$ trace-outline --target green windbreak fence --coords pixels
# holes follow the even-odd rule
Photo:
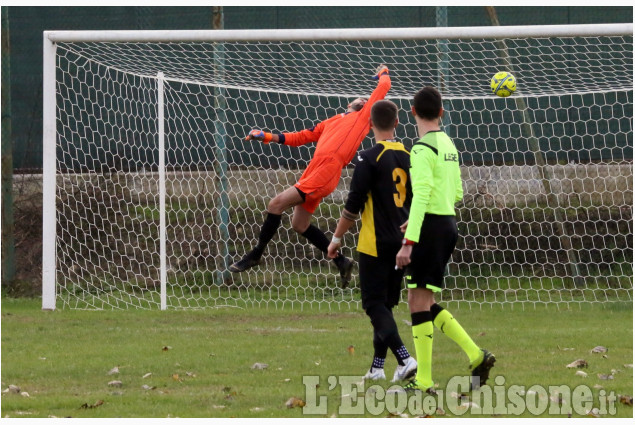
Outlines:
[[[24,170],[40,170],[42,163],[42,30],[182,29],[210,29],[212,25],[212,7],[9,7],[11,49],[13,158],[14,168]],[[623,128],[632,118],[632,93],[622,93],[598,102],[597,95],[590,94],[563,98],[542,97],[528,100],[528,108],[533,111],[537,136],[550,161],[632,160],[632,142]],[[224,29],[304,28],[431,27],[437,24],[435,7],[224,7]],[[633,22],[632,7],[496,7],[501,25],[535,25]],[[510,136],[519,143],[510,153],[504,155],[497,153],[510,150],[497,147],[509,136],[502,128],[499,135],[488,130],[489,137],[480,137],[485,128],[475,125],[468,128],[450,127],[449,131],[463,144],[463,162],[472,164],[509,162],[529,163],[533,160],[521,138]],[[284,129],[307,126],[341,110],[340,99],[334,98],[327,103],[333,108],[318,111],[309,107],[279,111],[273,123],[254,123],[239,116],[234,117],[235,124],[228,130],[228,137],[240,137],[250,126],[267,124],[272,128]],[[491,24],[483,7],[447,7],[447,26],[482,26]],[[567,118],[571,122],[594,121],[598,127],[595,138],[576,138],[576,129],[570,126],[550,127],[549,122],[564,120],[557,114],[577,114],[581,116]],[[499,104],[485,105],[486,100],[474,100],[471,104],[449,105],[449,122],[464,122],[465,118],[455,114],[475,114],[469,111],[498,110]],[[300,95],[288,95],[275,104],[279,108],[299,102],[324,104],[324,100]],[[202,103],[190,114],[192,126],[206,125],[210,112],[201,110],[206,104]],[[298,153],[285,152],[286,163],[258,164],[263,167],[292,167]],[[260,67],[274,67],[284,74],[287,65],[284,61],[274,57]],[[607,131],[612,134],[599,146],[596,139]],[[481,115],[483,123],[504,117]],[[204,151],[209,146],[200,146],[199,158],[210,158]],[[168,160],[176,165],[182,159],[176,154]],[[235,102],[249,102],[251,94],[246,98],[236,97]],[[414,134],[400,134],[408,142]],[[611,120],[603,120],[610,109]],[[404,102],[399,105],[407,111],[408,105]],[[584,146],[584,155],[575,152]],[[260,72],[256,65],[250,72]],[[592,144],[600,147],[587,150]],[[308,79],[312,70],[306,69]],[[258,146],[252,155],[258,155]],[[124,153],[120,162],[126,162]],[[422,82],[434,84],[434,80]],[[504,114],[514,113],[508,110]]]

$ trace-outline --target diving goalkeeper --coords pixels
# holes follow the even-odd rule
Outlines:
[[[375,77],[379,84],[368,99],[358,98],[349,104],[346,112],[334,116],[310,128],[298,132],[274,134],[255,129],[250,132],[245,140],[257,140],[266,144],[274,142],[290,146],[298,146],[314,142],[318,142],[313,157],[304,173],[296,184],[280,193],[269,202],[267,209],[267,215],[260,231],[257,245],[229,268],[233,272],[241,272],[258,265],[268,243],[274,236],[281,222],[281,215],[285,210],[294,207],[291,223],[293,229],[309,240],[316,247],[326,254],[330,241],[320,229],[310,223],[311,218],[322,199],[332,193],[338,185],[342,170],[353,158],[359,146],[370,130],[370,112],[374,103],[384,98],[391,86],[388,67],[381,65],[377,69]],[[333,259],[339,270],[343,288],[349,284],[353,265],[351,260],[340,254]]]

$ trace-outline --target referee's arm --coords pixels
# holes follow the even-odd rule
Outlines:
[[[410,172],[413,196],[404,242],[396,257],[396,269],[400,269],[410,264],[413,244],[419,241],[422,224],[427,209],[434,180],[434,170],[436,155],[428,146],[411,150],[411,165]]]
[[[413,195],[405,238],[410,241],[418,242],[422,225],[429,202],[434,180],[434,168],[436,161],[436,155],[429,147],[422,147],[412,151],[411,156],[411,167],[410,172]]]
[[[462,201],[464,194],[462,185],[462,181],[460,167],[458,167],[458,172],[457,170],[458,177],[456,180],[456,191],[455,202],[458,202]]]

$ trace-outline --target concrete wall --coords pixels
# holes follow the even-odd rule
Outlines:
[[[617,206],[633,204],[633,164],[568,164],[548,166],[543,170],[549,176],[552,193],[557,194],[561,207],[594,206]],[[462,172],[465,206],[506,208],[547,205],[547,196],[539,168],[535,166],[462,166]],[[256,200],[262,204],[297,181],[303,171],[287,170],[253,170],[228,171],[228,194],[231,202]],[[200,197],[214,199],[218,196],[216,176],[213,172],[169,172],[166,177],[166,188],[169,201],[194,201]],[[110,188],[121,191],[124,187],[134,203],[137,199],[144,203],[158,195],[158,174],[150,172],[124,174],[108,180],[118,182]],[[37,174],[15,175],[14,184],[16,200],[41,192],[42,175]],[[90,181],[94,184],[104,180],[102,176],[69,174],[58,176],[58,184],[64,184],[68,193],[74,187],[80,188]],[[326,199],[335,203],[344,203],[352,175],[352,169],[345,169],[337,190]]]
[[[633,205],[633,168],[631,164],[568,164],[548,166],[544,168],[553,193],[558,195],[560,206],[566,207],[570,206]],[[468,206],[505,208],[545,205],[548,201],[539,166],[463,166],[462,173],[464,192],[464,204]],[[252,170],[228,171],[228,194],[231,201],[250,200],[267,201],[297,181],[303,171],[287,170]],[[171,201],[192,201],[199,197],[214,198],[218,195],[216,176],[213,172],[169,172],[166,178],[166,190]],[[134,199],[149,194],[158,195],[158,175],[154,173],[134,173],[120,177],[118,181],[129,190]],[[327,200],[336,203],[344,203],[352,175],[352,169],[345,169],[338,188]],[[83,180],[74,175],[58,176],[61,181],[76,185]]]

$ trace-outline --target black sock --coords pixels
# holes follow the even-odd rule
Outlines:
[[[391,350],[395,356],[399,364],[400,365],[404,365],[406,360],[410,355],[407,349],[403,344],[401,340],[397,331],[395,334],[397,335],[397,339],[392,342],[390,346]],[[394,322],[394,317],[392,309],[387,307],[387,308]],[[398,346],[401,342],[401,346],[399,348]],[[396,327],[396,321],[395,324]]]
[[[391,311],[384,304],[378,304],[368,308],[366,312],[369,316],[376,333],[383,343],[390,348],[400,365],[404,365],[403,360],[410,356],[405,349],[403,342],[400,337],[397,326]]]
[[[310,241],[310,242],[324,253],[327,253],[330,242],[323,232],[318,228],[311,224],[307,229],[302,235]],[[341,254],[338,254],[333,260],[335,264],[339,267],[341,266],[343,261],[345,261],[345,257]]]
[[[432,305],[430,309],[431,315],[431,319],[434,323],[434,321],[439,313],[445,309],[438,304],[436,303]]]
[[[373,341],[374,355],[373,362],[370,368],[383,368],[385,360],[387,353],[388,347],[381,339],[378,334],[376,330],[373,331],[374,336]]]
[[[375,356],[372,363],[371,368],[379,369],[383,369],[384,367],[385,361],[385,357],[379,357]]]
[[[374,357],[377,358],[381,358],[385,359],[387,354],[388,347],[380,337],[376,329],[374,329],[373,348],[374,346]]]
[[[268,212],[264,222],[261,228],[260,233],[258,239],[258,243],[253,250],[256,255],[260,256],[264,251],[267,245],[276,233],[279,226],[281,222],[281,215]]]
[[[325,253],[328,251],[328,247],[330,242],[323,232],[315,226],[311,224],[307,229],[307,230],[301,234],[307,239],[316,247],[320,250]]]
[[[401,345],[397,350],[391,350],[395,356],[399,364],[403,366],[405,364],[405,360],[410,357],[410,355],[405,345]]]
[[[411,313],[411,318],[412,326],[416,326],[423,323],[430,321],[431,323],[432,319],[432,313],[429,311],[421,311],[417,312]]]

